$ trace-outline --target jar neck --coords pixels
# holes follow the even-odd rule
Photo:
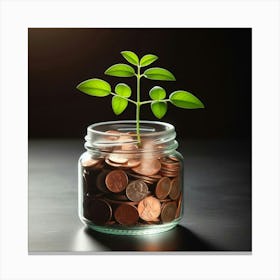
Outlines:
[[[139,143],[137,139],[136,128],[136,121],[128,121],[114,121],[102,122],[91,125],[87,128],[87,134],[85,138],[86,142],[84,147],[91,152],[97,152],[108,153],[114,151],[114,153],[135,154],[135,153],[139,154],[146,153],[155,154],[170,153],[178,148],[178,142],[175,140],[176,134],[174,126],[168,123],[152,121],[140,121],[140,136],[141,142]]]

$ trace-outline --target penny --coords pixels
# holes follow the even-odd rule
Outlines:
[[[158,199],[165,199],[169,194],[171,187],[171,180],[167,177],[162,177],[157,183],[155,191],[155,194]]]
[[[140,165],[141,161],[136,159],[129,159],[125,165],[124,167],[126,167],[131,168],[136,167]]]
[[[96,183],[95,178],[93,174],[94,173],[91,168],[91,170],[83,171],[83,181],[84,189],[85,189],[87,193],[94,194],[96,194],[98,191],[96,187]]]
[[[181,209],[182,205],[181,207],[182,203],[182,192],[181,192],[178,200],[178,204],[176,212],[175,218],[178,218],[180,216],[181,212]]]
[[[134,159],[127,159],[127,162],[123,163],[116,163],[110,160],[109,157],[105,159],[105,162],[109,165],[113,167],[115,167],[130,168],[138,166],[140,164],[140,160]]]
[[[147,176],[154,175],[158,173],[161,168],[161,164],[159,160],[158,159],[150,158],[144,158],[146,159],[142,159],[140,165],[136,167],[132,168],[133,171],[139,174]]]
[[[102,225],[105,224],[111,220],[112,214],[112,209],[109,203],[102,199],[94,199],[90,201],[90,203],[88,211],[89,217],[92,222],[98,225]]]
[[[175,219],[177,208],[176,203],[174,202],[168,202],[164,204],[163,204],[160,217],[162,222],[165,223],[171,222],[171,221]]]
[[[109,197],[111,199],[121,201],[129,201],[126,195],[124,194],[119,194],[111,193],[106,196]]]
[[[138,205],[138,210],[140,218],[146,221],[155,221],[159,216],[161,212],[161,204],[159,200],[152,196],[149,196],[140,201]]]
[[[134,202],[130,201],[126,200],[128,201],[118,200],[113,199],[106,197],[104,197],[104,201],[105,200],[109,203],[113,205],[116,204],[116,205],[121,204],[137,205],[138,203],[139,202]]]
[[[128,158],[127,158],[122,155],[114,153],[111,153],[108,158],[110,161],[118,164],[123,164],[127,162],[128,160]]]
[[[106,176],[105,183],[107,187],[111,192],[116,193],[122,192],[126,187],[128,183],[128,178],[126,174],[123,170],[113,170]]]
[[[172,160],[172,161],[179,162],[180,161],[177,157],[173,155],[169,155],[168,158]]]
[[[105,159],[105,161],[109,166],[116,167],[122,167],[122,164],[111,162],[113,161],[110,161],[108,157]]]
[[[138,174],[128,172],[127,174],[130,176],[134,178],[143,180],[144,182],[148,184],[152,184],[157,181],[157,180],[150,177]]]
[[[102,171],[97,175],[96,182],[96,187],[101,191],[106,193],[107,191],[108,193],[108,190],[105,183],[105,179],[107,175],[109,172],[108,170],[104,170]]]
[[[105,136],[108,138],[106,139],[114,141],[119,139],[120,135],[120,132],[115,130],[109,130],[104,132],[106,133],[104,134],[109,134]]]
[[[81,163],[83,167],[87,168],[91,168],[95,166],[99,163],[100,163],[100,159],[90,159],[92,158],[82,161],[82,163]]]
[[[119,224],[123,225],[127,225],[127,226],[136,224],[139,218],[139,214],[137,208],[134,206],[127,204],[122,204],[116,208],[114,215],[115,219]]]
[[[119,139],[118,141],[122,144],[121,146],[121,150],[126,151],[136,151],[138,148],[136,144],[134,139],[128,134],[122,134]]]
[[[170,198],[174,200],[178,199],[180,194],[180,182],[178,177],[177,177],[171,180],[171,189],[169,195]]]
[[[138,202],[139,201],[143,199],[147,196],[149,192],[147,184],[144,181],[140,180],[136,180],[129,183],[126,188],[126,196],[127,196],[129,200]]]

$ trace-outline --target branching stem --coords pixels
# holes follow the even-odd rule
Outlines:
[[[140,130],[140,108],[141,104],[140,95],[140,81],[141,77],[140,70],[140,66],[137,66],[137,77],[136,75],[137,81],[137,93],[136,110],[136,129],[137,139],[138,145],[141,145]]]

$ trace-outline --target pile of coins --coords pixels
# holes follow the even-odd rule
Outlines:
[[[159,157],[134,153],[129,153],[125,154],[125,151],[130,151],[136,149],[135,145],[128,144],[124,144],[120,147],[110,152],[107,152],[105,156],[94,158],[83,159],[81,163],[82,167],[83,185],[83,214],[86,219],[97,225],[120,225],[127,226],[144,225],[168,223],[180,217],[181,213],[182,198],[181,183],[181,162],[176,156],[172,155]]]

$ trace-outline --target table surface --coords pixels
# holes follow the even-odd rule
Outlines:
[[[79,220],[77,212],[77,160],[84,151],[82,140],[50,139],[33,140],[29,139],[29,169],[28,235],[28,246],[30,254],[77,254],[141,252],[192,253],[197,252],[224,253],[229,252],[250,253],[251,249],[251,149],[250,142],[241,140],[181,141],[179,149],[185,159],[184,216],[179,226],[174,229],[164,233],[144,236],[118,236],[98,233],[87,229]]]

